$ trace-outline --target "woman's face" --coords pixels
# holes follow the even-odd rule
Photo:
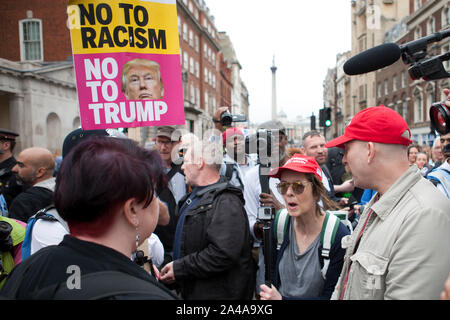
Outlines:
[[[418,149],[414,147],[410,149],[409,150],[408,157],[410,164],[415,163],[417,154],[418,153]]]
[[[141,240],[142,242],[149,237],[153,232],[156,227],[158,221],[159,215],[159,202],[156,196],[154,195],[152,200],[150,204],[145,208],[143,207],[145,203],[141,203],[137,205],[138,209],[139,228],[138,228]]]
[[[284,199],[288,212],[290,216],[295,217],[303,216],[306,214],[315,213],[317,202],[314,198],[312,188],[312,184],[307,178],[307,174],[290,171],[286,171],[281,174],[280,183],[290,183],[292,184],[287,187],[287,191],[282,195]],[[303,183],[303,192],[298,195],[293,189],[292,183],[299,182]]]
[[[422,169],[427,162],[427,158],[425,154],[420,153],[418,154],[417,155],[416,160],[416,164],[420,170],[421,169]]]

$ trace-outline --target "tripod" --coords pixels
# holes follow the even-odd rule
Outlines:
[[[270,238],[270,229],[272,221],[274,218],[274,207],[259,207],[258,210],[258,220],[263,221],[263,251],[265,267],[265,284],[269,287],[271,287],[271,261]],[[270,164],[266,164],[260,163],[259,174],[261,186],[262,193],[270,194],[269,181],[269,177],[267,174],[268,169],[270,168]],[[263,169],[265,169],[263,173]]]

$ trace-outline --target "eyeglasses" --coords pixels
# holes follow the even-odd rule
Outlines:
[[[156,140],[156,144],[159,145],[171,146],[173,142],[174,141],[168,140],[169,141]]]
[[[285,182],[281,182],[277,184],[277,189],[282,195],[286,194],[290,186],[292,185],[292,189],[294,193],[298,195],[304,192],[305,187],[310,184],[312,183],[310,182],[308,182],[296,181],[291,183]]]

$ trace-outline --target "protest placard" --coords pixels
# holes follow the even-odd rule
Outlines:
[[[177,17],[176,0],[112,0],[108,1],[94,0],[70,0],[67,8],[71,38],[82,129],[96,129],[170,125],[181,125],[185,123],[180,62],[180,55]]]

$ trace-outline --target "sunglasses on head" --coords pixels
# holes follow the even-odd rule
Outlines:
[[[304,192],[305,187],[310,184],[311,184],[311,182],[307,182],[297,181],[291,183],[282,181],[283,182],[278,183],[277,185],[277,189],[282,195],[286,194],[290,186],[292,186],[292,189],[294,193],[298,195]]]

